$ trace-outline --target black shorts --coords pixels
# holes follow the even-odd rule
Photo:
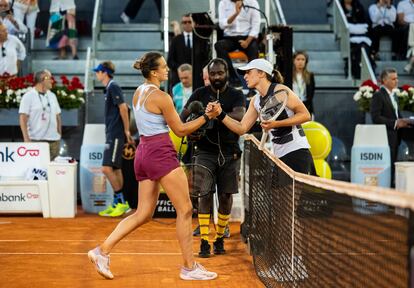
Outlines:
[[[295,171],[298,172],[315,176],[317,175],[316,172],[314,165],[313,159],[309,149],[299,149],[294,151],[293,151],[279,158],[282,161],[288,166]]]
[[[215,178],[215,182],[217,186],[217,191],[220,195],[220,193],[234,194],[238,193],[238,183],[240,167],[240,155],[237,154],[225,156],[223,160],[220,160],[225,163],[221,166],[219,164],[218,157],[217,153],[213,153],[205,151],[197,151],[195,155],[195,163],[203,165],[210,169]]]
[[[124,145],[124,138],[113,138],[111,139],[107,139],[106,141],[105,148],[103,156],[103,159],[102,166],[107,166],[112,167],[115,169],[121,169],[122,165],[122,153]]]

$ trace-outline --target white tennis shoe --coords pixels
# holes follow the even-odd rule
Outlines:
[[[199,263],[195,262],[192,270],[184,267],[181,268],[180,274],[180,278],[183,280],[212,280],[216,278],[217,278],[217,273],[208,271]]]
[[[114,277],[109,268],[110,263],[110,259],[109,255],[105,255],[101,253],[99,246],[88,252],[88,257],[92,263],[94,263],[96,269],[98,273],[107,279],[113,279]]]

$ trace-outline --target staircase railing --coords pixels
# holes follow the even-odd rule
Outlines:
[[[340,50],[342,58],[346,59],[347,63],[347,69],[348,79],[351,79],[352,75],[351,74],[350,39],[349,26],[343,10],[338,0],[333,0],[333,28],[335,36],[340,42]]]
[[[282,25],[286,25],[287,24],[285,16],[283,12],[283,10],[279,0],[271,0],[270,3],[272,7],[272,11],[273,11],[275,15],[274,15],[276,20],[276,24]],[[271,13],[267,13],[267,10],[266,13],[268,15]],[[267,7],[266,3],[265,6],[266,7]],[[269,0],[265,1],[268,2],[268,1]]]
[[[101,26],[102,3],[104,1],[100,0],[96,0],[95,3],[93,18],[92,25],[92,52],[94,56],[97,50],[97,44],[99,37]]]
[[[88,123],[89,111],[89,97],[93,95],[94,85],[92,68],[94,65],[94,59],[92,56],[92,51],[91,47],[87,48],[85,65],[84,80],[85,104],[85,119],[84,123]]]
[[[369,57],[364,48],[361,48],[361,81],[364,81],[369,79],[373,81],[376,85],[377,84],[377,80],[370,61]]]
[[[168,54],[169,48],[169,0],[163,0],[162,7],[163,11],[162,15],[163,23],[163,29],[164,47],[164,52],[165,58]]]

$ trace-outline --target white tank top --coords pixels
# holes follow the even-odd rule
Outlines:
[[[311,148],[309,144],[306,137],[301,125],[295,125],[297,126],[280,127],[269,130],[269,135],[272,145],[273,154],[279,158],[291,152],[301,149],[306,149]],[[281,113],[276,120],[281,120],[292,117],[295,113],[293,111],[286,107],[284,112]],[[260,113],[260,99],[261,95],[257,94],[254,99],[254,106],[257,112]],[[270,91],[274,91],[275,84],[272,83]]]
[[[166,123],[165,119],[162,114],[158,114],[152,113],[146,110],[145,105],[148,98],[152,93],[158,89],[154,84],[142,84],[136,89],[141,95],[138,100],[135,107],[133,104],[134,114],[137,128],[140,135],[143,136],[151,136],[164,133],[168,133],[169,129]],[[140,97],[145,97],[141,105],[140,104]],[[149,87],[153,87],[157,88],[149,91]]]

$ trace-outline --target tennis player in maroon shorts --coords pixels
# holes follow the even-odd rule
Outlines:
[[[89,259],[94,263],[98,273],[108,279],[112,279],[113,275],[109,268],[109,254],[112,248],[127,235],[151,219],[158,200],[159,190],[159,184],[163,187],[176,210],[177,216],[176,226],[177,234],[184,262],[180,272],[180,278],[184,280],[211,280],[217,277],[216,273],[207,271],[203,266],[194,261],[193,253],[192,224],[192,207],[189,195],[187,180],[186,176],[178,161],[172,142],[168,135],[169,127],[178,136],[188,135],[198,129],[210,119],[218,115],[218,111],[212,111],[190,122],[182,123],[173,105],[172,97],[159,89],[161,82],[168,79],[168,69],[166,61],[159,52],[148,52],[140,59],[135,62],[134,68],[141,70],[146,82],[138,87],[133,98],[133,107],[138,130],[141,136],[134,163],[136,178],[139,182],[139,201],[137,211],[120,222],[103,244],[88,252]]]

